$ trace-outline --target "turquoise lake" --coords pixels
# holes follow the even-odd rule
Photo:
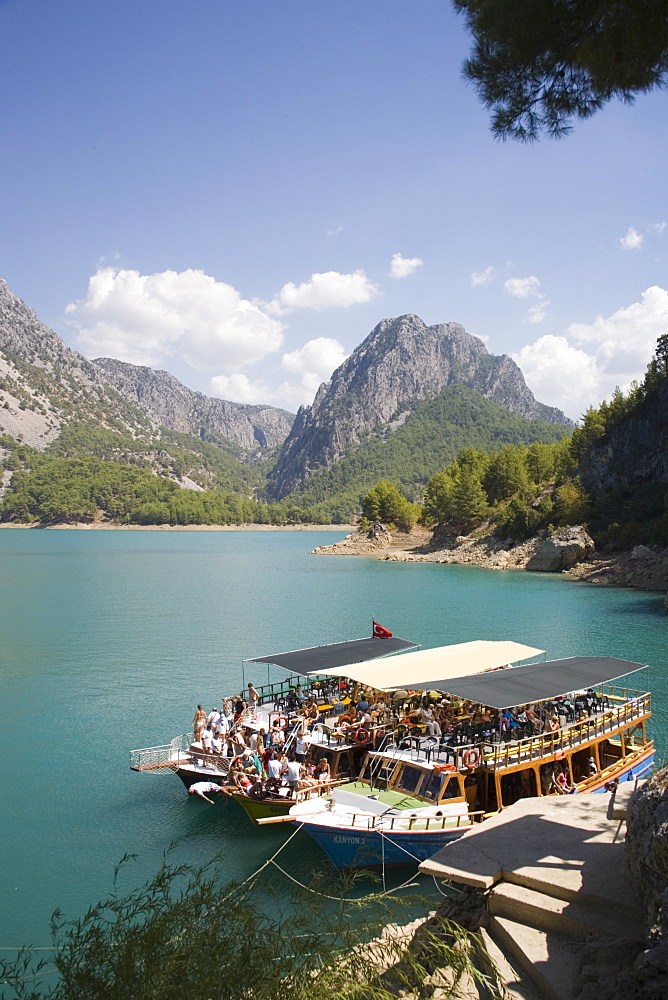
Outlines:
[[[0,533],[0,742],[3,764],[2,824],[3,860],[0,887],[0,948],[49,945],[49,916],[57,906],[74,918],[110,890],[114,865],[128,851],[140,855],[123,872],[126,887],[141,882],[154,871],[171,842],[178,842],[175,857],[197,863],[223,851],[231,878],[249,875],[286,836],[282,827],[254,829],[237,806],[192,801],[174,774],[137,774],[128,768],[129,749],[161,744],[188,730],[198,701],[208,710],[225,694],[241,688],[243,658],[369,635],[373,617],[398,635],[428,647],[478,638],[513,639],[546,649],[549,658],[576,655],[610,655],[651,664],[636,683],[654,692],[653,732],[659,758],[668,758],[668,617],[660,594],[600,588],[549,575],[427,564],[384,563],[365,558],[313,556],[308,551],[344,536],[331,532],[117,532],[2,529]],[[285,852],[283,865],[300,878],[325,862],[318,848],[301,833]],[[246,670],[246,682],[267,683],[267,668]],[[272,667],[271,680],[279,679],[282,671]]]

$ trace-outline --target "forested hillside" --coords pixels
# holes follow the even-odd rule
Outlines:
[[[568,434],[568,428],[560,424],[527,419],[463,386],[446,387],[434,397],[419,403],[406,419],[404,424],[383,438],[383,429],[379,429],[354,451],[330,467],[313,473],[303,486],[284,499],[293,506],[313,508],[334,521],[345,522],[359,509],[361,497],[377,479],[386,479],[395,483],[410,501],[421,501],[427,480],[454,458],[463,447],[492,451],[505,444],[528,444],[532,442],[556,442]]]

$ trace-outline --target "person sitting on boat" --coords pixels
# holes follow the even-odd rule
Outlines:
[[[271,745],[282,745],[285,741],[285,730],[279,725],[279,721],[277,718],[270,728],[269,734],[271,738]]]
[[[211,804],[214,804],[213,800],[207,796],[211,794],[221,794],[223,791],[222,787],[213,782],[206,781],[191,784],[187,790],[189,795],[196,795]]]
[[[429,736],[438,737],[442,735],[441,727],[435,718],[433,709],[430,702],[425,706],[423,706],[420,713],[422,724],[426,726]]]
[[[192,724],[194,733],[194,742],[198,742],[200,738],[201,733],[205,726],[207,721],[207,716],[202,707],[202,705],[198,705]]]
[[[244,771],[243,762],[240,757],[235,757],[232,761],[228,775],[228,780],[230,784],[240,790],[244,791],[250,787],[252,783],[250,776]]]
[[[535,734],[539,733],[543,727],[540,719],[535,710],[532,706],[528,706],[525,711],[525,715]]]
[[[590,776],[598,774],[598,768],[594,757],[590,756],[588,760],[588,766],[587,764],[588,773]]]
[[[258,775],[256,779],[248,789],[248,796],[261,800],[267,798],[264,781],[262,776]]]
[[[575,791],[575,786],[570,782],[570,778],[565,768],[561,768],[556,773],[555,779],[556,790],[561,794],[569,794]]]
[[[321,783],[327,782],[331,780],[331,774],[329,762],[326,758],[321,758],[318,762],[315,769],[314,776],[316,780]]]
[[[306,727],[310,730],[318,723],[320,714],[317,706],[315,700],[309,699],[306,704],[304,710],[304,718]]]
[[[222,754],[223,748],[225,745],[224,741],[221,736],[218,735],[217,731],[213,734],[211,744],[211,753],[216,757],[220,757]]]

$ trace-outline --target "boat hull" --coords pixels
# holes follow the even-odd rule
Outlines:
[[[627,781],[644,778],[648,776],[654,765],[654,749],[652,748],[649,752],[626,767],[623,766],[611,776],[604,777],[600,785],[587,790],[598,793],[608,791],[604,786],[612,780],[617,780],[621,783]]]
[[[302,829],[314,839],[327,855],[334,866],[339,869],[364,868],[374,868],[412,864],[426,860],[449,843],[459,838],[467,828],[433,831],[388,832],[382,835],[375,831],[362,831],[350,828],[328,828],[318,824],[304,822]]]

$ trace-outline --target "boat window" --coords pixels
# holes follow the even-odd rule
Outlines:
[[[454,774],[446,777],[446,784],[442,792],[442,799],[445,799],[457,797],[461,797],[462,793],[462,789],[460,783],[459,775]]]
[[[424,772],[418,768],[409,766],[403,766],[399,779],[396,783],[396,787],[410,793],[414,793]]]
[[[421,789],[421,795],[434,801],[434,802],[438,801],[439,796],[443,779],[443,774],[436,772],[434,772],[426,778]]]

